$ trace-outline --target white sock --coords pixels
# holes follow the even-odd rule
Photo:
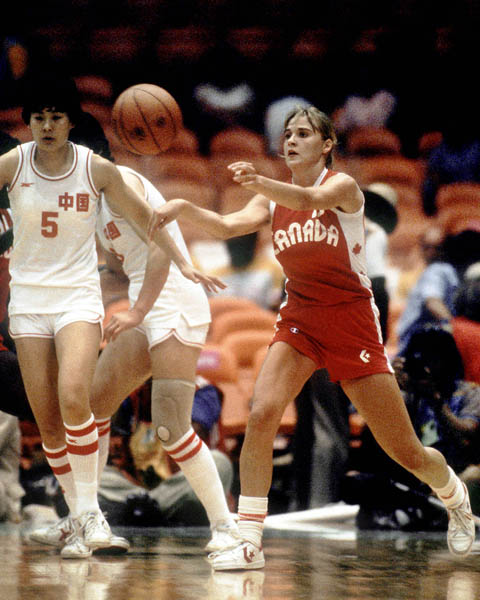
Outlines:
[[[107,463],[109,452],[111,418],[107,418],[105,419],[100,419],[95,421],[98,429],[98,454],[97,477],[97,482],[99,488],[100,486],[101,476]]]
[[[77,493],[77,514],[80,515],[85,512],[96,511],[100,511],[97,496],[97,475],[98,453],[98,432],[93,415],[92,413],[90,417],[85,423],[78,425],[71,425],[65,424],[68,457],[72,470]]]
[[[238,505],[238,509],[239,521],[238,525],[240,534],[242,538],[250,542],[261,549],[262,541],[264,522],[268,512],[268,498],[264,497],[250,497],[240,495]]]
[[[42,444],[46,459],[60,485],[71,516],[77,517],[76,502],[76,490],[74,478],[67,454],[67,447],[66,445],[53,449],[48,448]]]
[[[192,488],[206,510],[209,521],[212,526],[219,522],[225,522],[233,525],[234,521],[227,504],[223,487],[213,458],[209,449],[191,427],[176,443],[170,446],[163,446],[166,451],[181,469]]]
[[[450,475],[448,483],[442,488],[432,488],[432,489],[442,501],[447,508],[457,506],[461,504],[465,497],[465,490],[460,480],[451,467],[447,467]]]

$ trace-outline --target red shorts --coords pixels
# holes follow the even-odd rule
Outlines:
[[[305,305],[285,306],[280,311],[281,319],[277,323],[277,330],[271,343],[278,341],[285,342],[314,361],[318,368],[326,368],[332,381],[348,380],[379,373],[394,373],[382,342],[378,311],[373,301],[369,299],[360,299],[351,303],[324,307]]]

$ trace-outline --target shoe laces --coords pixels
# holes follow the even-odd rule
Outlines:
[[[212,528],[212,532],[215,533],[225,533],[233,535],[238,532],[238,530],[235,524],[230,523],[227,521],[218,521]]]
[[[470,526],[473,521],[471,512],[468,508],[468,506],[464,508],[464,503],[455,508],[451,508],[449,511],[450,521],[450,529],[454,535],[461,534],[470,535]]]
[[[100,513],[90,512],[87,516],[85,521],[83,525],[83,530],[85,534],[90,533],[92,529],[94,529],[98,526],[103,526],[102,521],[103,517]]]

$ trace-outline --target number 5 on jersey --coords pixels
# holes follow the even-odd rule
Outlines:
[[[57,236],[58,232],[58,223],[54,219],[58,218],[59,214],[58,212],[44,211],[42,212],[41,227],[41,232],[44,237],[48,238],[52,238]]]

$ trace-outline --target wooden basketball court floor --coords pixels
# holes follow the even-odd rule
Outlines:
[[[262,571],[212,572],[202,549],[208,540],[208,528],[115,528],[116,533],[127,537],[132,545],[129,554],[121,556],[105,556],[79,560],[62,560],[54,549],[27,542],[29,527],[25,525],[0,524],[0,600],[235,600],[239,599],[292,600],[472,600],[480,598],[480,543],[476,542],[472,555],[462,559],[449,554],[444,533],[358,532],[352,521],[338,523],[319,524],[282,529],[268,528],[265,533],[266,566]]]

